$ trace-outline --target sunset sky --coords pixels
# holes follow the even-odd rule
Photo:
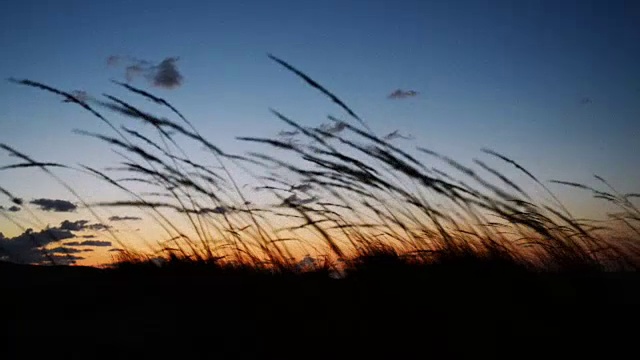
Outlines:
[[[558,179],[596,185],[593,173],[604,177],[623,192],[640,192],[640,67],[640,1],[383,1],[373,0],[351,1],[50,1],[11,0],[0,3],[0,77],[36,80],[68,91],[83,91],[93,98],[105,93],[130,96],[109,80],[125,81],[169,100],[211,141],[229,152],[244,153],[248,144],[235,140],[235,136],[275,136],[284,126],[268,110],[274,108],[307,126],[319,126],[329,114],[346,118],[341,108],[266,57],[270,52],[311,75],[350,105],[377,133],[385,134],[397,129],[415,140],[395,140],[404,147],[425,146],[465,163],[482,156],[480,149],[487,147],[512,157],[543,180]],[[73,128],[106,133],[110,130],[74,104],[63,103],[59,97],[2,80],[0,84],[0,141],[41,161],[90,165],[100,168],[113,165],[119,158],[105,145],[73,133]],[[0,171],[0,186],[31,203],[32,214],[22,211],[6,213],[37,231],[47,224],[58,228],[63,221],[90,220],[86,223],[67,223],[67,232],[82,226],[81,241],[107,241],[87,210],[51,211],[58,205],[43,200],[78,201],[55,181],[35,170]],[[88,200],[115,200],[116,191],[92,178],[67,171],[56,172]],[[587,196],[552,185],[580,214],[601,215]],[[7,238],[19,237],[23,231],[5,218],[0,218],[0,232]],[[135,231],[145,224],[135,219],[115,219],[110,225]],[[0,167],[17,161],[0,152]],[[7,210],[13,204],[0,193],[0,206]],[[110,216],[139,216],[117,211]],[[202,151],[196,147],[187,150],[194,154]],[[151,109],[149,102],[137,102]]]

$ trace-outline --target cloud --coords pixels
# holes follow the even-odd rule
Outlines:
[[[18,212],[22,209],[19,207],[14,205],[8,208],[4,208],[3,206],[0,206],[0,211],[6,211],[4,210],[11,212]]]
[[[218,214],[224,214],[236,211],[236,209],[228,207],[222,206],[218,206],[214,208],[210,208],[188,209],[179,209],[177,210],[184,213],[201,214],[211,214],[209,213]]]
[[[57,227],[48,228],[41,231],[35,231],[31,229],[27,229],[24,233],[12,238],[7,238],[0,232],[0,260],[26,264],[48,264],[52,260],[58,265],[71,265],[84,258],[73,254],[92,251],[92,249],[79,249],[76,247],[109,247],[113,244],[108,241],[91,240],[77,241],[62,241],[79,238],[73,233],[76,231],[99,229],[106,227],[106,225],[100,224],[91,224],[86,220],[81,220],[73,221],[65,220]]]
[[[93,224],[89,224],[89,220],[80,220],[74,221],[64,220],[60,225],[60,229],[72,231],[82,231],[87,230],[100,231],[109,229],[111,226],[103,224],[97,223]]]
[[[55,254],[50,257],[55,261],[56,266],[57,265],[72,265],[76,264],[78,260],[82,260],[86,258],[83,257],[70,254],[60,255],[55,255]]]
[[[59,253],[66,254],[79,253],[83,251],[81,249],[65,247],[57,247],[47,250],[51,253]]]
[[[157,63],[145,60],[138,59],[131,57],[123,57],[112,55],[107,58],[107,64],[110,66],[117,66],[123,61],[126,65],[124,66],[125,72],[125,77],[127,82],[131,82],[136,78],[140,76],[144,77],[151,85],[168,89],[176,88],[183,84],[183,77],[177,66],[178,57],[168,57]]]
[[[41,264],[49,262],[50,257],[59,264],[71,264],[78,260],[67,256],[56,256],[52,253],[48,258],[43,248],[50,244],[73,238],[74,234],[70,231],[56,228],[49,228],[38,232],[28,229],[22,234],[12,238],[8,238],[3,235],[0,238],[0,260],[29,264]]]
[[[133,221],[142,220],[142,218],[133,216],[112,216],[108,219],[111,221],[115,221],[113,222],[120,221]]]
[[[153,77],[153,82],[155,86],[157,86],[171,89],[172,88],[180,86],[182,82],[183,78],[177,68],[176,63],[178,59],[177,57],[164,59],[158,66]]]
[[[111,246],[111,242],[107,241],[100,241],[94,240],[92,241],[72,241],[66,242],[62,245],[68,247],[74,247],[93,246]],[[77,249],[80,251],[85,251],[87,250],[81,249]]]
[[[389,99],[403,99],[417,96],[419,93],[417,91],[411,90],[407,90],[407,91],[400,89],[396,90],[390,94],[388,96]]]
[[[107,230],[111,228],[111,226],[104,224],[97,223],[95,224],[90,224],[86,226],[86,229],[96,231],[100,231]]]
[[[86,229],[86,225],[90,222],[87,220],[80,220],[72,222],[68,220],[65,220],[60,224],[60,228],[64,230],[75,231],[81,231],[85,229]]]
[[[283,137],[287,137],[294,136],[298,134],[299,134],[299,130],[291,131],[287,131],[283,130],[278,133],[278,136]]]
[[[104,247],[108,247],[112,246],[112,243],[108,241],[92,240],[81,241],[78,245],[75,246],[87,246]]]
[[[41,210],[45,211],[64,212],[72,212],[76,210],[77,206],[70,202],[65,200],[51,199],[39,198],[41,199],[35,199],[29,203],[39,206]]]
[[[145,73],[145,68],[137,64],[126,66],[125,75],[127,82],[132,82],[135,77],[144,73]]]
[[[580,99],[580,104],[585,105],[593,103],[593,100],[589,97],[584,97]]]
[[[117,66],[120,61],[120,57],[116,55],[112,55],[107,58],[107,62],[106,60],[108,66]]]

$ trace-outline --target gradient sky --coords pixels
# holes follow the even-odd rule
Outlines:
[[[490,147],[515,159],[543,179],[559,179],[594,184],[593,173],[605,177],[624,192],[640,191],[640,140],[640,3],[636,1],[331,1],[60,1],[52,2],[20,0],[0,3],[0,70],[2,77],[29,78],[71,91],[78,88],[96,96],[104,92],[123,94],[109,79],[125,80],[123,66],[107,66],[108,56],[132,57],[156,63],[176,55],[178,68],[184,79],[182,86],[172,89],[156,88],[139,76],[131,83],[170,100],[212,141],[227,150],[242,153],[245,145],[232,139],[236,136],[274,135],[283,127],[267,110],[275,108],[306,125],[322,124],[327,114],[344,115],[337,107],[265,56],[271,52],[305,71],[341,97],[380,134],[399,129],[416,137],[415,143],[468,163],[483,147]],[[0,140],[41,160],[99,165],[116,158],[104,153],[107,148],[70,132],[75,128],[106,132],[106,128],[85,113],[51,95],[4,81],[0,83]],[[29,171],[0,173],[0,185],[25,197],[69,198],[67,192]],[[387,96],[397,88],[419,91],[418,96],[390,101]],[[89,193],[96,191],[89,179],[71,178],[73,185]],[[568,200],[579,206],[588,206],[577,198]],[[13,162],[3,154],[0,165]]]

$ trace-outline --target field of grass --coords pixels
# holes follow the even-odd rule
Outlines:
[[[599,176],[602,189],[560,180],[554,182],[581,190],[617,208],[606,223],[576,218],[547,186],[520,163],[489,149],[482,150],[487,159],[469,166],[426,148],[402,149],[388,136],[376,135],[354,110],[317,82],[283,60],[270,57],[335,103],[349,117],[342,119],[330,116],[325,126],[308,128],[274,109],[273,116],[289,128],[278,138],[238,137],[242,141],[265,146],[265,151],[231,154],[212,143],[169,102],[123,82],[121,87],[173,114],[174,119],[153,115],[118,97],[107,95],[104,100],[80,99],[69,93],[29,79],[11,81],[58,95],[83,108],[112,129],[111,135],[77,131],[109,145],[124,158],[117,173],[127,172],[124,178],[88,165],[77,169],[130,195],[126,198],[88,205],[79,195],[76,200],[90,208],[134,208],[143,210],[171,239],[158,241],[154,254],[130,247],[126,239],[118,238],[122,250],[112,267],[96,268],[2,264],[1,269],[6,348],[15,357],[52,354],[154,357],[170,353],[191,357],[274,356],[411,356],[447,358],[490,356],[613,354],[631,348],[640,299],[637,271],[640,264],[640,210],[635,202],[640,195],[620,193]],[[5,144],[0,148],[22,161],[2,169],[36,167],[64,184],[53,170],[69,165],[41,162]],[[548,194],[552,202],[545,204],[488,162],[516,169],[532,184]],[[184,150],[186,142],[207,150],[217,166],[209,167],[193,161]],[[148,134],[115,124],[105,113],[133,119],[154,129]],[[250,191],[236,181],[235,170],[253,177]],[[272,206],[254,200],[257,192],[277,202]],[[9,189],[0,188],[2,195],[19,202]],[[129,185],[146,184],[145,195]]]

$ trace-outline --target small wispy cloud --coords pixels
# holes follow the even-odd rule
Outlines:
[[[592,98],[588,97],[582,97],[580,100],[580,104],[585,105],[593,103],[593,102]]]
[[[390,94],[388,96],[389,99],[403,99],[418,96],[419,92],[412,90],[407,90],[397,89]]]
[[[100,231],[112,228],[108,225],[98,223],[90,224],[88,220],[80,220],[74,221],[64,220],[60,225],[60,229],[72,231],[83,231],[87,230]]]
[[[114,222],[121,221],[135,221],[142,220],[142,218],[134,216],[111,216],[109,219],[109,220]]]
[[[55,248],[49,249],[49,252],[52,253],[57,253],[68,254],[84,252],[80,249],[73,248],[67,247],[57,247]]]
[[[79,244],[75,246],[84,246],[103,247],[108,247],[112,246],[112,242],[108,241],[94,240],[88,240],[80,242],[79,243]]]
[[[89,230],[98,231],[102,231],[106,230],[111,229],[111,226],[109,225],[98,223],[94,223],[96,224],[90,224],[86,226],[86,229]]]
[[[94,246],[101,247],[108,246],[112,246],[112,243],[108,241],[94,240],[86,240],[84,241],[71,241],[64,243],[64,246],[72,246],[79,247]]]
[[[177,64],[179,57],[168,57],[157,63],[151,61],[139,59],[131,57],[125,57],[114,55],[107,57],[107,65],[114,67],[119,66],[123,63],[125,72],[124,76],[128,82],[132,82],[136,78],[141,76],[147,80],[151,85],[168,89],[176,88],[182,85],[184,78],[178,68]]]
[[[278,136],[283,137],[289,137],[294,136],[298,134],[299,134],[299,130],[291,131],[287,131],[283,130],[278,133]]]
[[[53,199],[39,198],[41,199],[36,199],[31,201],[30,203],[38,206],[41,210],[45,211],[62,212],[73,212],[77,209],[77,205],[65,200]]]
[[[120,61],[120,57],[116,55],[112,55],[107,58],[107,62],[106,60],[108,66],[117,66]]]

